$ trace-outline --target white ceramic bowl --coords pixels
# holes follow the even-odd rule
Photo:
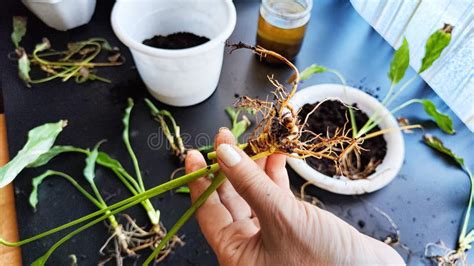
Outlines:
[[[196,104],[205,100],[214,92],[217,87],[222,66],[225,42],[232,33],[236,23],[236,10],[231,0],[117,0],[112,12],[111,22],[114,32],[123,43],[129,47],[140,75],[152,95],[159,100],[167,104],[175,106],[187,106]],[[150,38],[156,35],[166,35],[182,31],[193,33],[197,35],[208,37],[210,41],[198,46],[185,49],[172,50],[155,48],[142,44],[143,40]]]
[[[329,177],[317,171],[311,167],[302,159],[288,158],[287,161],[292,168],[302,177],[323,189],[336,193],[349,195],[369,193],[377,190],[389,184],[397,175],[403,163],[404,157],[404,140],[402,134],[398,129],[384,135],[387,145],[387,153],[382,163],[377,166],[375,173],[362,180],[351,180],[344,177]],[[377,110],[382,114],[383,119],[379,124],[380,129],[393,128],[398,128],[398,124],[396,120],[382,104],[375,98],[357,89],[350,87],[337,84],[320,84],[303,89],[297,92],[291,100],[297,110],[307,103],[311,104],[328,98],[341,100],[346,103],[350,104],[357,103],[358,108],[369,116]]]
[[[96,4],[96,0],[22,0],[23,3],[39,18],[47,25],[57,30],[64,31],[86,24],[89,22],[94,12]]]

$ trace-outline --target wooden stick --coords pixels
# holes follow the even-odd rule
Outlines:
[[[9,241],[18,241],[18,232],[17,227],[13,185],[12,184],[0,189],[0,236]],[[19,247],[13,248],[0,246],[0,265],[8,265],[17,266],[22,265],[21,252]],[[0,114],[0,167],[7,163],[9,159],[5,121],[4,114]]]

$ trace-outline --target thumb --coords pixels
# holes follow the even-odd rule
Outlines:
[[[241,150],[234,145],[224,144],[220,144],[216,150],[218,162],[222,170],[238,193],[246,200],[259,218],[265,218],[265,216],[274,214],[279,211],[279,207],[285,193],[272,181],[260,167]]]

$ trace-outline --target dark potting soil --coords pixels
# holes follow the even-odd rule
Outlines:
[[[199,36],[192,33],[186,32],[178,32],[165,36],[161,35],[157,35],[149,39],[144,40],[143,43],[148,46],[164,49],[182,49],[194,47],[205,43],[209,41],[209,38],[203,36]]]
[[[307,129],[317,134],[321,134],[325,136],[328,132],[330,136],[333,136],[337,128],[342,129],[347,122],[346,128],[350,128],[350,122],[348,123],[349,112],[347,107],[339,101],[325,101],[311,114],[305,127]],[[360,156],[361,162],[361,169],[365,169],[371,160],[381,163],[386,154],[386,142],[382,134],[381,136],[376,137],[365,140],[361,146],[363,149]],[[328,176],[334,176],[338,174],[334,162],[331,160],[324,158],[319,159],[310,157],[306,159],[307,163],[316,170]],[[365,113],[358,109],[354,111],[357,127],[360,129],[369,119]],[[300,120],[304,120],[308,113],[310,113],[319,102],[312,104],[307,104],[303,106],[299,113]],[[378,126],[370,131],[373,132],[380,130]],[[376,171],[367,172],[366,177]],[[307,138],[310,136],[303,136],[303,139]],[[355,103],[353,106],[358,107]]]

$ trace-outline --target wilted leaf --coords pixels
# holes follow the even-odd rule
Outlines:
[[[47,38],[43,38],[41,43],[40,43],[35,46],[34,53],[36,53],[44,51],[51,48],[51,45],[48,39]]]
[[[102,41],[102,45],[101,45],[104,50],[108,51],[112,51],[117,50],[113,48],[109,43],[109,42],[104,39]]]
[[[41,175],[34,178],[33,178],[32,182],[33,188],[31,193],[29,197],[29,201],[30,207],[31,205],[36,212],[36,207],[39,201],[38,198],[38,190],[41,183],[48,177],[54,175],[56,175],[56,172],[49,170],[47,171]]]
[[[83,171],[83,174],[86,179],[90,184],[94,183],[95,175],[95,167],[99,152],[98,150],[103,141],[102,141],[98,143],[97,143],[93,149],[88,155],[85,160],[86,164],[86,165]]]
[[[390,70],[388,75],[390,79],[394,85],[398,83],[404,76],[407,69],[409,65],[410,56],[409,55],[409,45],[405,37],[403,41],[403,42],[399,49],[395,52],[392,60],[390,66]]]
[[[59,122],[53,123],[48,123],[37,127],[29,131],[28,136],[28,140],[24,146],[13,159],[1,168],[0,169],[0,188],[5,186],[14,180],[17,176],[24,168],[38,159],[38,157],[50,150],[56,138],[62,130],[67,124],[65,120],[60,120]]]
[[[112,63],[115,63],[119,62],[120,57],[121,59],[121,55],[120,53],[116,53],[108,57],[108,61]]]
[[[189,194],[190,192],[190,191],[189,187],[185,186],[182,186],[175,190],[176,193]]]
[[[31,70],[30,66],[30,62],[26,53],[23,48],[19,47],[16,51],[19,56],[18,63],[18,73],[19,77],[23,80],[28,87],[30,87],[31,78],[29,74]]]
[[[424,107],[425,112],[431,117],[432,117],[440,129],[449,134],[454,134],[455,132],[451,118],[447,115],[443,113],[442,113],[438,110],[433,102],[429,100],[423,99],[424,100],[420,100],[420,102]]]
[[[30,168],[34,168],[39,167],[45,165],[51,160],[62,153],[71,152],[82,152],[83,150],[79,148],[72,146],[53,146],[49,151],[43,154],[37,158],[34,162],[30,163],[27,167]]]
[[[318,73],[322,73],[327,71],[327,69],[326,67],[314,64],[312,64],[312,65],[303,70],[300,74],[300,81],[303,81],[308,79],[313,75]],[[292,82],[291,78],[290,79],[291,81],[289,82]]]
[[[422,60],[422,64],[418,73],[421,73],[427,69],[438,59],[442,52],[449,44],[451,40],[451,33],[454,27],[448,24],[445,24],[443,28],[438,30],[430,36],[426,43],[425,48],[425,54]]]
[[[400,118],[397,118],[398,125],[401,127],[405,127],[410,126],[410,123],[408,119],[403,117],[398,117]],[[413,130],[409,129],[404,129],[403,132],[406,133],[413,133]]]
[[[14,43],[15,47],[15,48],[19,48],[19,45],[22,39],[26,33],[27,25],[27,17],[15,16],[13,18],[13,31],[11,35],[12,42]]]
[[[450,157],[463,168],[464,168],[464,160],[449,149],[449,148],[445,147],[442,141],[436,137],[428,134],[423,135],[423,142],[430,147]]]

